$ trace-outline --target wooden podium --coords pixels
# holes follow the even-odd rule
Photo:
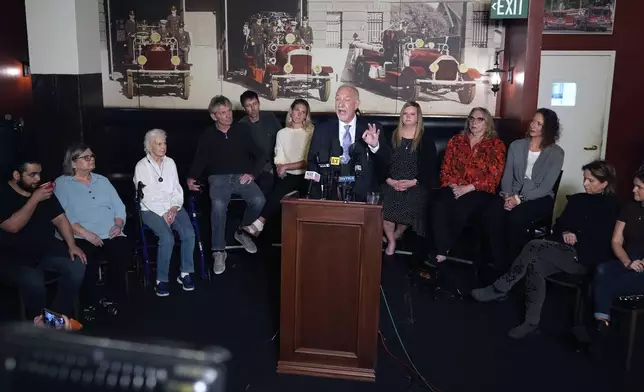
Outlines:
[[[374,381],[377,347],[382,249],[382,206],[334,201],[299,199],[283,199],[282,204],[283,209],[282,224],[281,305],[280,326],[280,351],[277,373],[286,373]]]

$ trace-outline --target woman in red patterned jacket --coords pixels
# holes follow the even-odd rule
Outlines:
[[[436,261],[440,263],[445,260],[448,252],[455,243],[462,231],[470,215],[494,198],[503,173],[505,160],[506,148],[504,144],[496,135],[492,116],[486,108],[473,108],[469,115],[466,124],[466,129],[460,134],[453,137],[447,145],[440,175],[442,189],[438,192],[431,217],[436,250]]]

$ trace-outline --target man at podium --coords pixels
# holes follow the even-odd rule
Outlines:
[[[308,157],[308,170],[319,173],[321,181],[311,183],[309,194],[314,198],[326,198],[334,200],[339,199],[337,188],[338,177],[347,182],[351,182],[355,201],[365,201],[368,193],[378,191],[380,183],[386,173],[379,173],[379,169],[388,164],[391,156],[391,148],[385,140],[379,123],[369,123],[365,120],[358,117],[356,113],[360,103],[358,90],[354,86],[346,84],[337,89],[335,100],[337,119],[330,120],[317,126],[312,137]],[[324,187],[329,187],[328,182],[323,181],[325,177],[337,178],[330,187],[330,192],[324,191]]]

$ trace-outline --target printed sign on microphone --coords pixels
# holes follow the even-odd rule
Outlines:
[[[321,181],[320,180],[320,174],[316,172],[312,171],[306,171],[305,174],[305,180],[311,180],[317,182]]]
[[[340,164],[340,157],[331,157],[330,162],[331,165],[334,166],[339,166]]]
[[[338,183],[351,183],[355,182],[355,176],[340,176],[338,179]]]

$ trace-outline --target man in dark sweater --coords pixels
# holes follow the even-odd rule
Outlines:
[[[190,190],[199,190],[196,180],[206,171],[208,177],[209,189],[212,205],[211,219],[212,235],[212,248],[215,274],[224,273],[226,256],[225,230],[228,204],[233,193],[240,195],[247,203],[241,226],[235,233],[235,239],[242,244],[249,253],[256,253],[257,249],[250,236],[244,232],[244,228],[257,220],[265,203],[265,198],[255,181],[265,163],[264,152],[254,141],[248,126],[242,123],[233,124],[232,104],[229,99],[223,96],[215,96],[209,104],[209,113],[215,124],[206,129],[200,138],[196,153],[189,174],[187,182]]]
[[[252,135],[256,143],[264,151],[264,164],[259,177],[255,179],[266,198],[270,194],[273,188],[275,175],[274,167],[273,163],[274,159],[274,152],[277,133],[282,127],[275,115],[271,112],[261,112],[259,99],[257,93],[248,89],[240,97],[240,101],[247,114],[240,121],[241,123],[248,124],[252,130]]]

